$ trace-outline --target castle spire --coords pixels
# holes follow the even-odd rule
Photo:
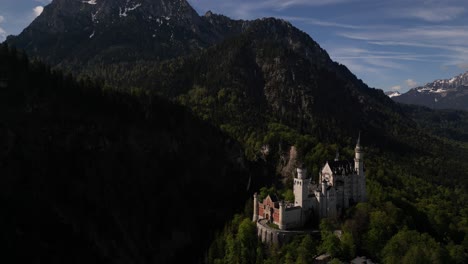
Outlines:
[[[359,133],[357,141],[356,147],[360,147],[359,148],[361,147],[360,143],[361,139],[361,133],[359,130]]]

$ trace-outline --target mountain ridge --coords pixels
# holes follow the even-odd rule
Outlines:
[[[398,97],[392,97],[396,102],[421,105],[437,109],[451,109],[468,110],[468,72],[466,72],[449,79],[439,79],[422,86],[414,88]]]
[[[205,16],[199,16],[186,0],[122,0],[112,1],[108,0],[90,1],[54,0],[44,8],[43,13],[32,22],[20,35],[7,37],[6,42],[28,52],[29,56],[37,56],[54,66],[81,68],[87,64],[109,63],[118,61],[153,60],[157,61],[180,56],[201,50],[218,42],[233,33],[226,27],[222,29],[211,24]],[[49,49],[53,49],[55,53],[48,53]],[[236,23],[231,22],[231,26]]]

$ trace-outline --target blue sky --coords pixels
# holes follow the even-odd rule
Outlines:
[[[468,2],[464,0],[391,0],[385,1],[371,0],[188,0],[201,15],[209,10],[238,19],[253,19],[263,17],[278,17],[289,21],[297,27],[306,32],[326,50],[334,60],[343,64],[370,86],[387,90],[406,91],[410,88],[430,82],[436,79],[450,78],[468,70]],[[17,34],[39,14],[42,6],[46,5],[51,0],[0,0],[0,42],[9,34]]]

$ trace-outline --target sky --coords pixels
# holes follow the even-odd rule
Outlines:
[[[333,60],[345,65],[356,75],[371,87],[402,92],[438,79],[447,79],[462,73],[468,71],[468,1],[463,0],[295,0],[188,0],[200,15],[209,10],[236,19],[253,19],[265,17],[275,17],[285,19],[308,34],[325,49]],[[51,0],[0,0],[0,42],[9,34],[17,35],[36,17],[41,13],[43,8]]]

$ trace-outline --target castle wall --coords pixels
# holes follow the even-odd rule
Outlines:
[[[301,218],[302,212],[302,208],[300,207],[294,207],[292,208],[288,208],[284,211],[283,218],[283,225],[285,229],[289,229],[301,227],[302,225]]]
[[[276,209],[275,207],[273,214],[273,222],[279,225],[280,219],[280,213],[279,209]]]
[[[286,243],[292,240],[294,236],[308,234],[319,236],[321,231],[288,231],[275,229],[271,228],[266,225],[266,220],[259,220],[256,225],[257,227],[257,235],[263,243],[270,244],[281,244]]]
[[[337,217],[336,202],[336,191],[334,190],[334,186],[327,191],[327,196],[326,194],[327,200],[326,217],[335,218]]]

